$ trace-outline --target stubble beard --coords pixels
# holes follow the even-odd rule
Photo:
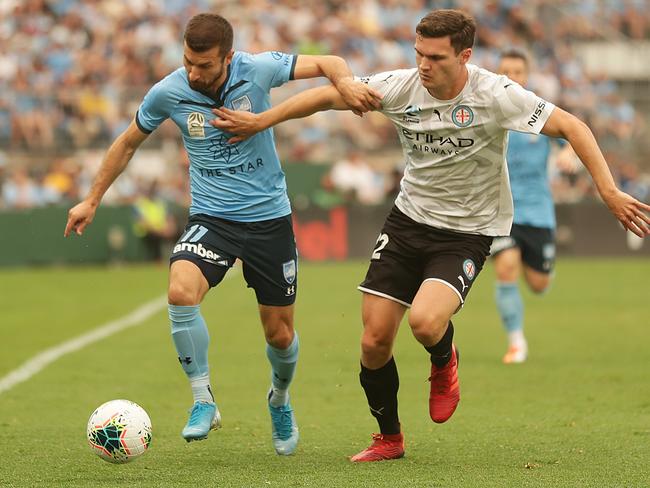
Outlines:
[[[188,76],[188,81],[190,88],[201,93],[206,95],[210,97],[215,97],[217,93],[219,87],[216,86],[217,82],[222,76],[224,72],[223,68],[218,74],[214,76],[212,80],[207,83],[198,83],[190,81]]]

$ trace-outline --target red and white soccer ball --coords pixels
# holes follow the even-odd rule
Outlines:
[[[143,454],[149,447],[152,437],[152,430],[151,421],[144,409],[135,403],[127,400],[120,399],[107,402],[98,407],[91,415],[87,427],[87,436],[89,444],[93,452],[106,461],[117,464],[121,464],[129,462]]]

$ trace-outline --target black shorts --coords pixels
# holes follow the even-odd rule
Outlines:
[[[191,215],[184,232],[174,247],[170,259],[170,264],[178,260],[191,261],[199,267],[212,288],[221,282],[229,268],[233,266],[237,257],[243,262],[243,275],[249,287],[254,289],[259,305],[286,306],[294,303],[297,290],[297,254],[291,216],[256,222],[235,222],[201,214]]]
[[[555,259],[555,238],[553,229],[537,227],[526,225],[513,224],[510,236],[495,238],[492,245],[491,254],[495,256],[504,250],[516,248],[520,249],[522,260],[527,266],[541,273],[549,274],[553,271]]]
[[[457,294],[462,305],[466,298],[470,288],[482,268],[490,249],[492,237],[460,233],[431,227],[414,221],[394,206],[388,216],[377,240],[365,279],[358,287],[361,291],[391,299],[409,307],[422,283],[429,280],[439,281],[451,287]]]

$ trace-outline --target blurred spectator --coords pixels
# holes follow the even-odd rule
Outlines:
[[[633,196],[639,200],[647,203],[650,202],[650,179],[641,175],[637,166],[631,163],[623,163],[619,169],[618,174],[618,182],[621,190]]]
[[[83,150],[102,150],[131,120],[146,89],[182,64],[182,29],[189,17],[201,11],[216,9],[225,13],[235,26],[235,48],[255,52],[272,49],[301,53],[332,53],[344,57],[358,76],[414,65],[412,33],[419,19],[432,8],[464,8],[476,17],[479,27],[472,62],[494,70],[500,51],[511,46],[528,49],[535,61],[530,78],[531,88],[554,103],[579,115],[591,125],[597,138],[613,158],[645,165],[650,146],[643,110],[628,101],[615,82],[600,75],[590,77],[573,47],[581,41],[623,39],[650,41],[650,11],[647,0],[602,1],[598,0],[569,0],[559,3],[552,0],[489,0],[481,3],[468,0],[360,0],[356,2],[273,0],[140,0],[131,3],[112,0],[0,0],[0,147],[23,153],[21,161],[37,154],[35,164],[40,164],[44,155],[56,160],[58,155]],[[365,158],[392,161],[399,152],[394,131],[384,118],[370,113],[361,120],[345,112],[332,112],[280,125],[274,129],[281,158],[288,160],[331,162],[341,157],[339,148],[351,145],[363,149]],[[178,133],[164,124],[146,143],[166,151],[170,140],[179,147]],[[313,81],[298,81],[273,91],[275,102],[314,85]],[[127,178],[113,201],[127,201],[134,196],[134,183]],[[161,175],[161,191],[173,191],[181,175]],[[81,183],[73,186],[83,193],[87,167],[77,169]],[[580,185],[569,185],[571,198],[579,191],[589,192]],[[580,175],[560,176],[562,180],[580,182]],[[46,173],[43,185],[51,189],[51,180]],[[640,90],[647,93],[647,82]],[[641,175],[648,167],[640,167]]]
[[[326,189],[334,189],[346,196],[348,200],[356,201],[363,204],[372,205],[378,204],[383,202],[386,194],[387,184],[384,175],[372,169],[370,165],[365,161],[362,153],[356,149],[351,149],[345,158],[336,162],[329,173],[324,176],[323,185]]]
[[[142,238],[146,245],[152,258],[157,261],[161,261],[163,257],[167,255],[168,248],[174,243],[177,237],[177,226],[165,200],[160,197],[158,190],[158,182],[155,180],[147,184],[133,204],[135,215],[134,231],[136,235]]]
[[[29,174],[27,170],[19,167],[14,169],[3,183],[2,188],[2,196],[7,208],[22,209],[39,206],[43,203],[39,186],[35,182]]]
[[[78,170],[73,160],[62,158],[56,158],[49,168],[43,179],[42,185],[48,194],[53,196],[51,203],[56,203],[64,201],[70,203],[75,201],[78,197],[77,192],[77,184],[76,179]]]

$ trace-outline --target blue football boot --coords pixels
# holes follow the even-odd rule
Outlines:
[[[210,430],[221,428],[221,417],[218,409],[215,403],[201,402],[195,402],[190,412],[190,417],[182,432],[183,438],[188,442],[206,439]]]
[[[271,406],[270,401],[272,391],[268,393],[269,407],[272,423],[272,437],[274,446],[278,455],[291,455],[295,450],[297,446],[299,437],[299,432],[298,428],[291,405],[287,401],[287,404],[277,407]]]

